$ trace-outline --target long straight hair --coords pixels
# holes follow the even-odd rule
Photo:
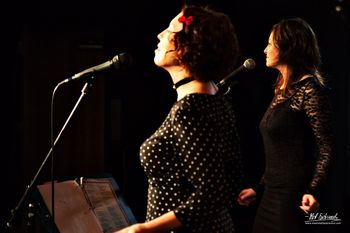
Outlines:
[[[324,80],[319,70],[321,63],[321,56],[316,35],[310,25],[304,20],[300,18],[291,18],[287,19],[283,19],[272,27],[273,38],[275,45],[279,50],[279,60],[281,64],[285,64],[289,69],[289,74],[284,78],[280,73],[275,84],[275,93],[282,90],[282,95],[288,95],[290,91],[291,86],[302,78],[302,75],[309,74],[317,78],[321,85],[325,85]],[[281,88],[285,80],[286,86]]]

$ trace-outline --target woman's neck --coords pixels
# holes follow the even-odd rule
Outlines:
[[[211,81],[203,82],[195,79],[191,81],[181,85],[176,88],[177,96],[177,100],[181,99],[188,94],[199,93],[211,95],[215,95],[218,91],[218,87]],[[169,69],[168,71],[172,79],[173,83],[174,84],[175,84],[182,80],[187,78],[192,77],[189,72],[188,73],[186,69],[183,68],[179,68],[181,69]]]
[[[198,93],[206,94],[210,95],[214,95],[217,93],[218,89],[216,85],[211,81],[206,82],[202,82],[197,80],[194,80],[181,86],[176,89],[177,93],[177,100],[179,100],[183,98],[185,96],[189,94]]]
[[[289,77],[291,75],[291,71],[287,65],[280,65],[278,68],[279,71],[281,76],[282,81],[280,86],[279,89],[281,90],[286,88]]]

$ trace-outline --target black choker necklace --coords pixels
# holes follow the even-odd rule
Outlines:
[[[189,78],[185,78],[177,82],[173,85],[173,88],[176,89],[179,87],[192,81],[195,80],[193,77],[187,77]]]

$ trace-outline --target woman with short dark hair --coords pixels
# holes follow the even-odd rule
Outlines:
[[[234,232],[233,221],[230,214],[230,210],[238,194],[241,175],[239,144],[235,123],[235,117],[230,103],[223,94],[218,94],[216,83],[233,70],[239,53],[237,38],[232,24],[228,16],[208,8],[192,6],[185,6],[177,16],[172,19],[168,27],[158,35],[159,42],[155,51],[154,63],[164,69],[170,74],[177,94],[177,99],[163,123],[142,145],[140,149],[141,163],[147,175],[149,184],[146,222],[131,226],[119,232],[169,232],[230,233]]]

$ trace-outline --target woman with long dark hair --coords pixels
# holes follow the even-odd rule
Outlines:
[[[300,18],[290,18],[281,21],[272,27],[267,46],[264,51],[266,55],[266,66],[278,70],[278,75],[274,91],[275,95],[260,123],[260,129],[263,140],[266,159],[266,168],[260,184],[255,187],[242,190],[237,201],[242,205],[249,205],[255,198],[258,193],[263,193],[261,202],[258,208],[253,229],[253,233],[292,233],[303,232],[303,223],[306,215],[319,209],[319,191],[327,176],[333,153],[333,137],[332,114],[329,97],[329,93],[324,80],[320,72],[321,58],[316,35],[308,23]]]

